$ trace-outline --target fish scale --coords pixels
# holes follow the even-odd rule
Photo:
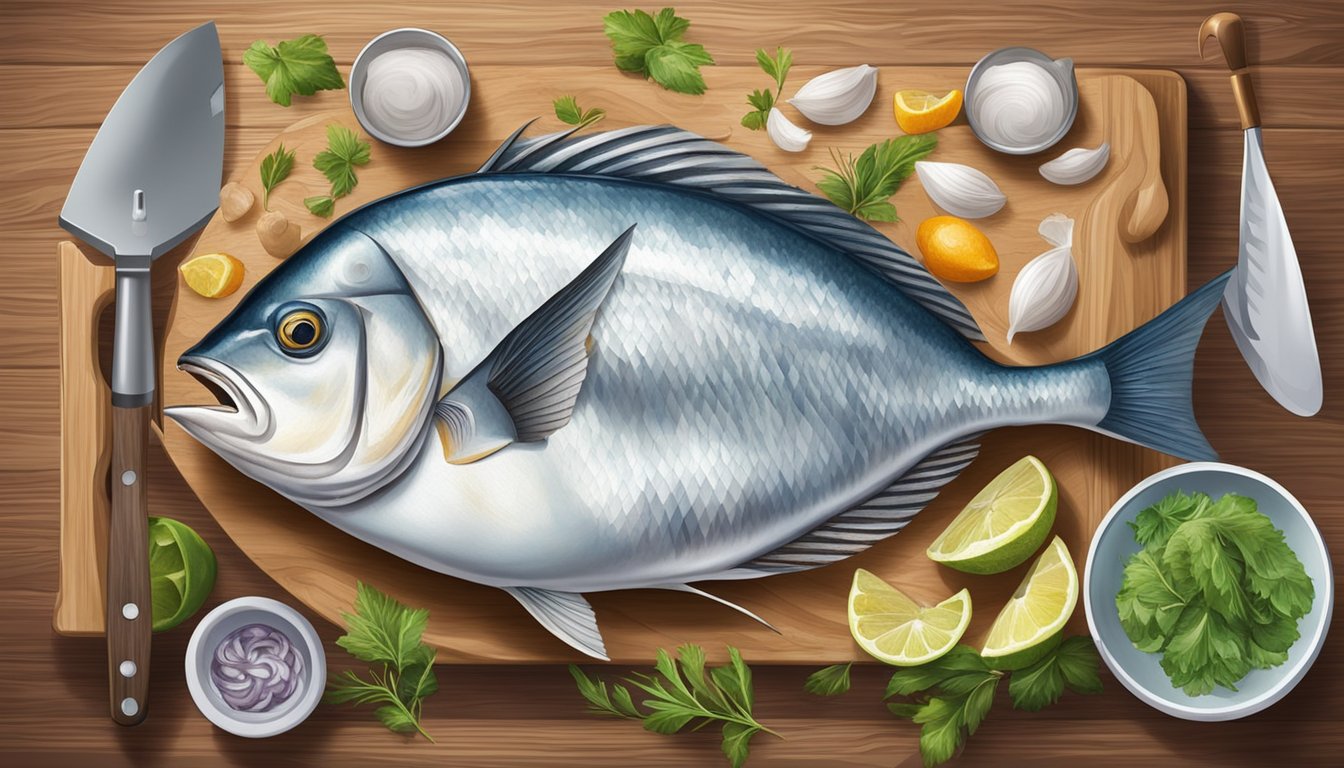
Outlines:
[[[999,426],[1050,422],[1086,427],[1195,459],[1212,455],[1190,413],[1189,386],[1194,347],[1225,275],[1144,327],[1092,355],[1052,366],[1009,369],[989,360],[966,339],[982,337],[967,310],[906,254],[873,229],[718,145],[670,127],[639,127],[580,137],[511,138],[480,172],[409,190],[347,214],[265,278],[226,320],[182,358],[181,366],[228,391],[237,408],[169,408],[166,413],[232,464],[343,530],[431,570],[502,588],[559,638],[590,655],[604,656],[603,641],[583,592],[650,587],[697,591],[691,581],[750,578],[821,566],[850,556],[901,530],[979,451],[973,437]],[[297,307],[318,321],[312,349],[284,349],[281,328]],[[358,395],[327,404],[293,397],[316,377],[330,379],[323,391]]]

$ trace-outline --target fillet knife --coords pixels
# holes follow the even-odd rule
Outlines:
[[[152,324],[150,271],[152,262],[204,226],[217,207],[223,169],[224,125],[224,86],[221,45],[214,23],[206,23],[176,38],[157,53],[130,82],[107,115],[82,162],[58,219],[62,227],[115,260],[115,324],[111,388],[113,405],[110,516],[106,581],[106,628],[111,715],[119,724],[134,725],[146,716],[152,618],[149,570],[145,474],[147,434],[156,381]]]
[[[1224,293],[1223,311],[1239,351],[1264,389],[1283,407],[1298,416],[1312,416],[1322,408],[1323,386],[1317,347],[1301,270],[1289,230],[1263,155],[1261,122],[1247,66],[1242,19],[1234,13],[1217,13],[1204,20],[1199,33],[1200,54],[1209,37],[1217,39],[1232,74],[1231,80],[1244,135],[1243,173],[1241,191],[1238,266]]]

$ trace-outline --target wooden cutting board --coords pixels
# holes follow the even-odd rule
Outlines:
[[[951,286],[977,317],[991,342],[984,351],[1005,363],[1034,364],[1070,358],[1098,348],[1154,316],[1183,296],[1186,278],[1186,102],[1184,81],[1172,71],[1079,70],[1080,113],[1068,137],[1044,156],[1023,158],[993,153],[975,140],[963,117],[940,133],[934,160],[967,163],[991,175],[1009,198],[1004,210],[978,223],[995,244],[1003,264],[999,275],[981,284]],[[781,631],[778,635],[733,612],[692,596],[645,590],[590,595],[614,661],[647,661],[654,648],[695,641],[720,656],[724,644],[736,645],[754,662],[831,662],[862,657],[846,629],[845,598],[854,567],[866,567],[929,603],[969,586],[977,609],[967,638],[977,643],[1027,567],[990,577],[969,576],[936,566],[922,554],[926,545],[984,483],[1027,452],[1042,458],[1060,482],[1058,526],[1079,568],[1095,523],[1130,485],[1173,461],[1147,450],[1067,427],[1000,429],[986,437],[980,458],[901,534],[844,563],[806,573],[703,586],[764,616]],[[170,422],[161,436],[168,453],[205,505],[236,544],[297,599],[334,622],[352,603],[356,580],[369,582],[406,602],[432,611],[427,640],[439,646],[445,662],[555,662],[582,658],[538,626],[507,594],[419,568],[335,530],[268,489],[245,478]],[[434,147],[410,150],[374,143],[372,163],[360,170],[357,190],[337,203],[337,216],[388,193],[427,181],[471,171],[518,125],[543,113],[532,133],[560,129],[548,106],[556,94],[575,93],[584,106],[601,106],[610,114],[598,128],[668,121],[754,156],[789,182],[811,190],[831,147],[856,154],[868,145],[899,133],[890,114],[891,95],[901,87],[941,92],[962,85],[960,69],[883,68],[876,102],[863,118],[845,127],[816,127],[810,150],[795,155],[775,149],[765,134],[740,128],[738,96],[762,85],[763,74],[721,68],[709,96],[683,97],[613,71],[567,68],[521,77],[488,75],[474,79],[471,113],[455,133]],[[260,205],[235,224],[216,216],[202,233],[195,252],[230,252],[248,267],[243,289],[227,299],[209,300],[179,289],[161,354],[163,404],[213,402],[211,395],[173,364],[279,262],[261,249],[253,231]],[[1011,279],[1024,264],[1050,247],[1035,233],[1040,219],[1056,211],[1074,217],[1080,291],[1075,309],[1054,328],[1004,342]],[[273,192],[270,204],[301,227],[305,241],[329,222],[310,215],[300,201],[326,190],[326,182],[311,165],[331,121],[358,129],[354,116],[344,109],[308,117],[278,135],[262,155],[281,143],[298,152],[295,172]],[[1100,176],[1079,187],[1056,187],[1038,176],[1037,165],[1073,146],[1094,147],[1105,139],[1112,147],[1110,164]],[[893,198],[903,222],[878,227],[912,252],[914,227],[938,212],[913,178]],[[260,196],[259,155],[239,180]],[[790,81],[796,85],[821,72],[798,67]],[[1072,620],[1077,631],[1085,630],[1081,607]]]

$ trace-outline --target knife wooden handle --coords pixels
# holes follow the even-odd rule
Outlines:
[[[1232,70],[1231,81],[1243,130],[1259,126],[1261,122],[1248,69],[1243,21],[1236,13],[1224,12],[1208,16],[1201,25],[1198,42],[1202,57],[1205,44],[1209,38],[1217,39],[1228,67]]]
[[[111,715],[120,725],[135,725],[146,716],[151,642],[152,610],[148,555],[147,486],[145,472],[150,405],[131,408],[114,407],[112,419],[111,503],[106,588],[107,599],[106,628]]]

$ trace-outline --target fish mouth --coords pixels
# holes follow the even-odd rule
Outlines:
[[[165,408],[164,413],[175,420],[190,432],[197,435],[201,432],[226,433],[242,437],[263,437],[269,428],[269,411],[259,393],[235,370],[224,364],[206,357],[184,356],[178,360],[177,369],[190,375],[203,385],[217,400],[217,404],[174,406]]]

